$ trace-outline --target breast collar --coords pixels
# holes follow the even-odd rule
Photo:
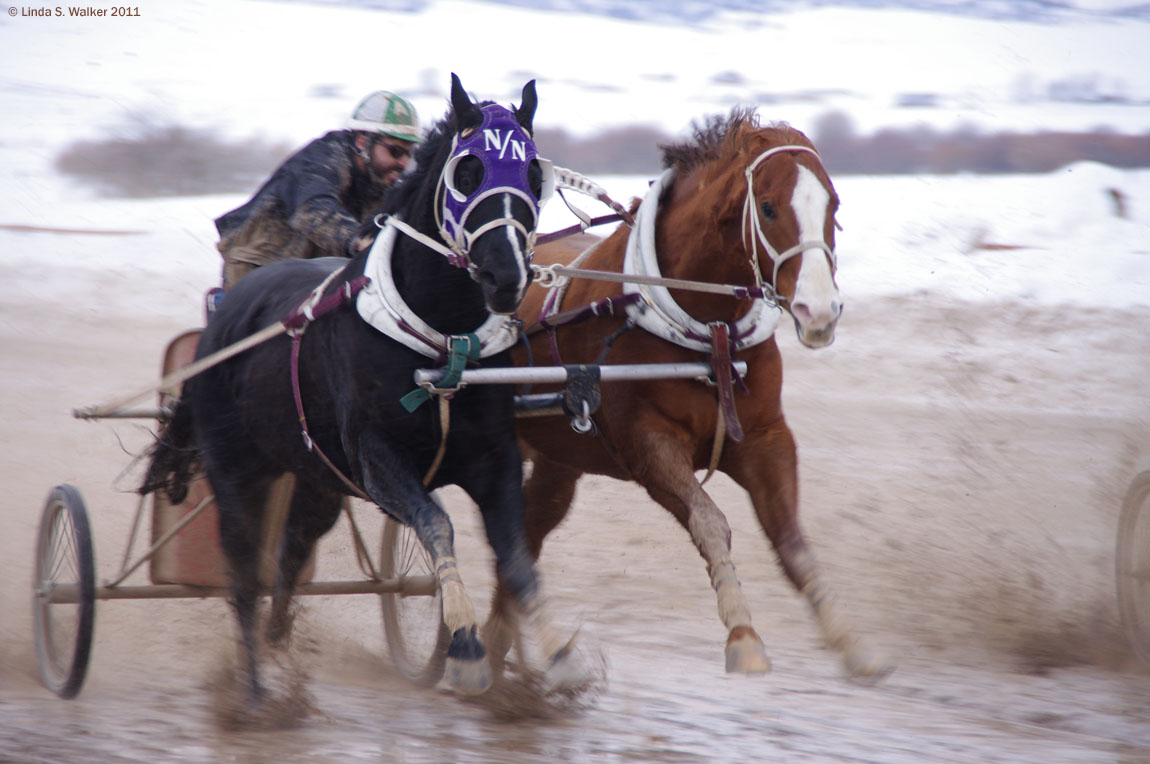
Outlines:
[[[639,293],[642,299],[627,306],[626,311],[630,319],[648,332],[682,347],[708,353],[712,350],[712,330],[710,326],[690,316],[673,298],[666,287],[625,283],[623,288],[624,294]],[[636,214],[636,223],[628,237],[623,272],[629,275],[661,276],[655,245],[655,223],[657,218],[659,198],[664,189],[674,179],[675,169],[670,167],[651,185]],[[762,298],[755,298],[748,312],[731,326],[730,339],[734,350],[741,350],[764,342],[774,333],[783,312],[777,304]]]
[[[366,259],[364,273],[372,280],[356,297],[356,309],[363,320],[388,337],[429,358],[439,358],[447,352],[449,336],[434,329],[418,316],[402,298],[394,282],[392,271],[392,255],[398,229],[392,222],[394,215],[385,222]],[[492,314],[474,331],[481,344],[480,358],[490,357],[509,348],[518,340],[519,322],[510,316]]]

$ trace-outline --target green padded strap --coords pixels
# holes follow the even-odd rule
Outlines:
[[[447,338],[447,358],[446,373],[433,389],[418,387],[401,398],[400,402],[407,412],[413,412],[429,399],[433,393],[438,394],[450,393],[458,390],[462,375],[468,364],[479,360],[481,351],[480,341],[475,333],[464,335],[452,335]]]

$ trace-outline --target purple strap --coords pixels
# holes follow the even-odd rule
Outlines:
[[[593,302],[585,306],[564,311],[554,315],[542,317],[524,332],[529,335],[541,330],[547,330],[553,362],[557,365],[563,365],[557,342],[556,329],[561,326],[580,322],[594,317],[615,315],[616,311],[640,300],[642,296],[638,293],[617,295]]]
[[[554,328],[583,321],[593,317],[615,315],[616,311],[640,300],[642,296],[638,293],[630,293],[610,297],[599,300],[582,307],[570,309],[550,316],[541,317],[537,322],[527,329],[527,333],[532,333],[541,328]]]
[[[346,282],[335,292],[320,300],[311,311],[309,316],[307,305],[311,298],[295,308],[282,323],[289,331],[297,332],[312,321],[340,307],[351,300],[370,282],[370,277],[360,276],[350,282]]]
[[[366,499],[367,495],[336,467],[313,440],[310,434],[303,406],[299,377],[299,362],[301,342],[304,328],[313,321],[351,302],[360,291],[371,282],[367,276],[360,276],[350,282],[346,282],[334,292],[319,301],[309,313],[306,301],[292,311],[283,323],[291,332],[292,341],[290,371],[293,396],[304,442],[307,450],[315,452],[319,457],[343,482],[353,494]]]
[[[592,218],[589,224],[585,225],[579,223],[560,230],[545,234],[538,235],[536,239],[536,246],[542,245],[554,241],[582,232],[587,228],[614,222],[625,221],[623,215],[616,213]]]

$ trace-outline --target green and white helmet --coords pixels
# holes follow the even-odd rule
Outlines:
[[[420,139],[420,128],[417,112],[409,101],[393,93],[386,91],[377,91],[363,98],[353,111],[347,125],[348,129],[384,135],[417,143]]]

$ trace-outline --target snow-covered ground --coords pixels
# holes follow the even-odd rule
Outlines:
[[[1018,299],[1058,305],[1110,308],[1150,305],[1150,170],[1122,171],[1091,163],[1076,163],[1048,175],[992,176],[843,177],[836,181],[843,202],[839,217],[844,230],[838,234],[839,281],[848,303],[874,295],[893,295],[927,291],[971,301]],[[198,321],[201,293],[218,280],[220,264],[212,218],[244,201],[235,195],[155,200],[64,200],[65,184],[56,179],[42,179],[36,195],[6,201],[0,219],[41,226],[140,232],[132,235],[61,234],[0,230],[0,257],[13,267],[2,301],[17,302],[65,299],[91,301],[94,311],[161,312]],[[619,201],[643,193],[647,177],[619,176],[598,178]],[[149,280],[156,286],[146,304],[117,301],[117,287],[138,280]],[[541,231],[572,225],[574,219],[556,198],[545,211]],[[1113,215],[1112,187],[1127,197],[1128,220]],[[593,214],[603,214],[596,202],[577,196],[572,200]]]

